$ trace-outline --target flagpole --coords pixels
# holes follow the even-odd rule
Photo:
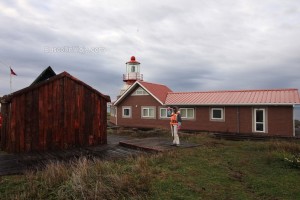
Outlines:
[[[12,74],[10,72],[10,93],[12,93]]]
[[[11,67],[10,68],[10,93],[12,93],[12,77],[13,75],[17,76],[17,74],[13,71]]]

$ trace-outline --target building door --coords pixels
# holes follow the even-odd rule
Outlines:
[[[255,110],[254,108],[254,131],[257,132],[265,132],[266,128],[265,117],[266,119],[265,114],[265,109],[263,108],[259,108],[261,109],[256,108]]]
[[[294,108],[294,120],[293,118],[294,122],[294,136],[300,137],[300,105],[295,105]]]

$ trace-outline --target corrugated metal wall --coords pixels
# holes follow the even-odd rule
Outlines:
[[[1,134],[1,149],[10,152],[16,153],[21,152],[40,151],[58,149],[65,149],[73,147],[103,144],[107,142],[106,130],[107,126],[107,117],[106,113],[107,107],[107,100],[99,95],[94,91],[75,81],[68,77],[62,77],[41,86],[12,97],[10,101],[2,104],[3,126]]]

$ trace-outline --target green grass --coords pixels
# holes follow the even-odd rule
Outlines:
[[[300,152],[300,142],[275,141],[256,142],[248,141],[235,141],[217,140],[206,134],[181,136],[181,139],[200,144],[199,147],[186,149],[180,148],[174,151],[111,162],[81,158],[68,164],[54,163],[49,164],[45,170],[36,173],[30,172],[22,176],[10,176],[0,177],[0,199],[7,199],[282,199],[300,199],[300,169],[292,166],[289,162],[286,162],[284,158]]]

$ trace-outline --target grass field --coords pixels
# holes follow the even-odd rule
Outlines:
[[[298,164],[294,165],[285,159],[300,153],[300,142],[275,141],[256,142],[250,141],[235,141],[217,140],[206,134],[182,135],[181,139],[200,144],[200,147],[187,149],[179,148],[173,151],[116,161],[89,160],[82,158],[67,164],[57,163],[50,163],[45,170],[35,173],[29,172],[21,176],[10,176],[0,177],[0,199],[7,199],[294,199],[300,199],[300,169]]]

